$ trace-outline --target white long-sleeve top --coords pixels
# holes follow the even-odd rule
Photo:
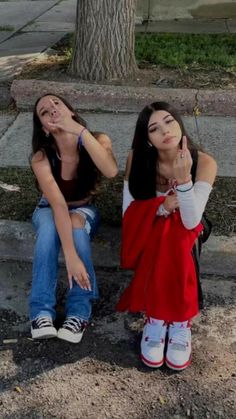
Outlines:
[[[198,181],[193,184],[191,180],[190,182],[177,186],[176,191],[179,203],[179,207],[181,219],[185,228],[190,230],[197,226],[200,222],[207,202],[211,191],[212,187],[208,182],[202,181]],[[129,190],[128,183],[125,179],[123,189],[123,204],[122,209],[123,215],[128,207],[134,199]],[[168,216],[170,213],[164,209],[163,205],[160,205],[157,214],[159,216]],[[157,191],[157,196],[166,196],[171,191],[169,190],[164,193]]]

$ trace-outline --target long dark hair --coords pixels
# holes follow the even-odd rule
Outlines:
[[[60,163],[56,157],[56,153],[58,153],[57,145],[54,136],[50,133],[46,136],[37,113],[37,105],[42,98],[46,96],[54,96],[61,100],[64,104],[73,114],[72,118],[84,127],[87,127],[87,123],[77,112],[67,100],[60,96],[53,93],[47,93],[38,98],[34,106],[33,117],[32,151],[31,158],[39,150],[48,157],[51,167],[53,175],[56,177],[60,168]],[[100,173],[85,148],[81,147],[79,152],[80,158],[77,173],[78,182],[80,185],[80,194],[79,199],[85,198],[89,193],[95,189],[101,177]],[[92,133],[95,137],[99,135],[99,133]]]
[[[165,102],[155,102],[146,106],[140,113],[137,121],[132,145],[133,155],[130,174],[129,177],[129,189],[132,195],[136,199],[148,199],[156,196],[156,180],[158,173],[158,151],[155,146],[150,146],[148,134],[148,122],[153,112],[158,111],[165,111],[171,114],[176,121],[178,122],[183,136],[186,135],[188,147],[190,151],[199,149],[199,147],[192,142],[186,131],[182,120],[177,110],[169,104]],[[180,146],[182,141],[181,139]]]

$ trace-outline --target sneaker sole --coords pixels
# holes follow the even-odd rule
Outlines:
[[[150,361],[148,360],[141,354],[141,359],[144,364],[149,367],[153,368],[157,368],[161,367],[164,363],[164,357],[161,361],[157,362]]]
[[[176,365],[172,363],[167,359],[165,361],[166,365],[171,369],[176,371],[180,371],[186,369],[191,363],[191,356],[190,359],[185,363],[181,365]]]
[[[79,343],[81,340],[83,336],[83,333],[77,334],[76,335],[72,332],[63,328],[62,328],[58,330],[57,337],[60,339],[67,341],[71,343]]]
[[[36,330],[31,329],[31,334],[33,339],[44,339],[53,338],[57,337],[57,330],[53,327],[46,327],[48,328],[43,328]]]

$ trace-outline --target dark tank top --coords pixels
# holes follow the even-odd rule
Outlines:
[[[77,201],[81,199],[79,192],[79,184],[78,179],[66,180],[62,179],[61,176],[56,179],[56,180],[60,190],[62,193],[64,197],[67,202],[73,201]]]
[[[87,179],[88,181],[88,176],[85,175],[78,166],[77,172],[77,176],[75,179],[67,180],[62,179],[61,174],[61,162],[57,155],[55,150],[49,148],[46,152],[51,168],[54,177],[62,194],[67,202],[70,202],[82,200],[91,197],[91,201],[95,194],[94,191],[96,188],[96,183],[97,179],[96,168],[93,162],[91,167],[89,184],[84,180]],[[88,161],[86,161],[86,165],[91,163]]]

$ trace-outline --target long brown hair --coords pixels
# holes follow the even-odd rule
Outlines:
[[[56,155],[58,151],[54,136],[50,133],[46,136],[37,112],[37,105],[42,98],[46,96],[54,96],[61,100],[68,109],[73,112],[72,118],[84,127],[87,127],[87,123],[77,112],[67,100],[60,96],[53,93],[47,93],[38,98],[34,106],[33,115],[33,124],[32,147],[32,151],[31,158],[39,150],[48,157],[51,166],[52,172],[55,178],[58,176],[58,171],[60,168],[60,163]],[[97,185],[100,180],[101,175],[85,148],[81,147],[79,151],[80,158],[77,170],[78,183],[80,187],[79,195],[78,199],[81,199],[87,196],[91,191],[95,190]],[[96,137],[101,133],[92,133]]]

